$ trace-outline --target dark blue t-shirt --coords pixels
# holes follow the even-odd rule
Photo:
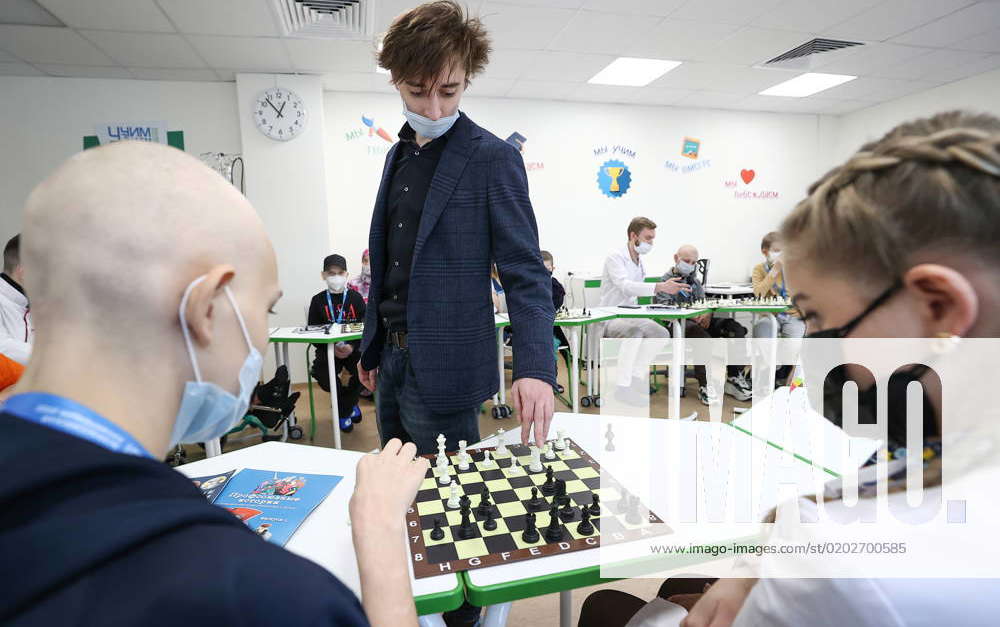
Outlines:
[[[209,503],[188,479],[159,461],[115,453],[89,442],[7,414],[0,414],[0,551],[4,567],[0,571],[0,625],[99,625],[103,626],[208,625],[368,625],[362,609],[355,595],[324,568],[257,537],[248,527],[226,511]]]

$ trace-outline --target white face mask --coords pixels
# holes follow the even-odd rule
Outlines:
[[[776,262],[781,256],[781,251],[775,252],[768,252],[767,257],[768,261],[772,264]]]
[[[691,274],[695,269],[694,265],[681,260],[676,263],[676,270],[683,276],[687,276]]]
[[[643,255],[648,254],[652,249],[652,244],[644,241],[640,241],[635,245],[635,249],[638,254]]]
[[[363,263],[361,269],[361,275],[364,276],[369,276],[370,274],[370,265],[366,263]]]
[[[331,292],[340,293],[344,291],[348,280],[346,275],[331,275],[326,278],[326,282]]]
[[[419,135],[432,140],[444,135],[454,124],[459,119],[459,113],[458,109],[451,115],[434,120],[420,115],[409,110],[404,101],[404,107],[403,112],[406,119],[412,129]]]

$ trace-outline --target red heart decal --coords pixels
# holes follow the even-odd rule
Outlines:
[[[744,169],[740,171],[741,177],[745,184],[749,184],[753,180],[755,176],[755,170],[750,170]]]

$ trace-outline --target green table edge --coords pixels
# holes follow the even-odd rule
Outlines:
[[[459,573],[456,579],[456,585],[454,589],[446,591],[419,596],[414,598],[415,605],[418,615],[424,615],[440,613],[456,609],[462,605],[465,599],[465,580],[463,577],[464,573]]]
[[[796,453],[792,453],[793,457],[801,461],[824,471],[836,478],[841,478],[840,474],[830,469],[800,455]],[[725,423],[737,430],[752,437],[764,442],[769,445],[779,450],[784,451],[785,449],[781,446],[765,438],[756,435],[744,428],[730,423]]]
[[[530,598],[547,594],[577,589],[614,581],[621,578],[601,578],[600,573],[600,564],[573,570],[527,578],[488,586],[477,586],[469,580],[468,570],[460,573],[465,585],[467,600],[473,605],[481,607]],[[671,556],[670,565],[666,567],[662,564],[663,555],[638,558],[617,564],[616,566],[635,564],[641,567],[643,562],[657,563],[657,568],[650,572],[659,572],[665,570],[718,559],[709,554],[691,554]],[[718,543],[707,544],[702,546],[719,546],[750,542],[761,538],[760,534],[753,535]]]
[[[790,310],[791,307],[774,306],[762,308],[744,307],[735,306],[737,307],[721,307],[710,309],[715,312],[728,313],[783,313]]]

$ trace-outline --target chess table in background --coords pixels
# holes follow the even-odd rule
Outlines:
[[[548,506],[536,513],[536,525],[540,536],[538,541],[528,544],[522,538],[532,487],[540,487],[546,480],[546,472],[530,472],[530,449],[520,444],[508,446],[509,455],[496,457],[491,468],[481,468],[485,450],[495,454],[496,449],[478,449],[467,452],[472,458],[468,471],[459,470],[457,452],[449,454],[451,478],[460,486],[460,492],[471,500],[474,533],[470,539],[458,539],[461,516],[459,509],[448,509],[447,504],[450,493],[449,485],[441,485],[430,467],[407,517],[414,577],[421,578],[599,547],[603,531],[605,540],[617,543],[671,533],[670,528],[641,502],[637,506],[642,519],[638,524],[628,524],[623,496],[628,492],[606,473],[601,488],[601,470],[597,461],[567,437],[565,450],[555,450],[557,460],[542,460],[544,466],[552,466],[554,478],[566,481],[566,493],[575,509],[573,518],[560,523],[564,531],[564,541],[546,542],[544,531],[550,522],[549,508],[554,497],[537,494]],[[577,527],[581,520],[580,506],[590,506],[594,492],[600,496],[600,515],[590,517],[595,531],[589,535],[578,534]],[[483,528],[484,517],[476,512],[484,483],[494,505],[495,530],[489,531]],[[443,519],[444,538],[433,541],[430,536],[437,518]],[[517,457],[523,472],[510,476],[511,455]],[[426,455],[433,462],[435,455]]]

